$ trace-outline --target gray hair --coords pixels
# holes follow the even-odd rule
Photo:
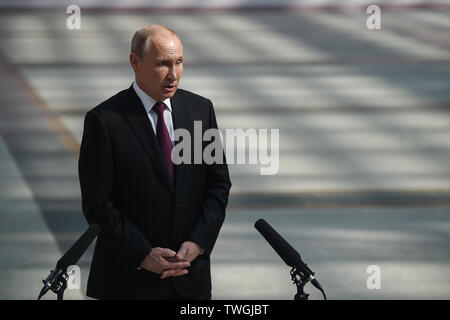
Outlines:
[[[167,32],[172,35],[178,37],[175,31],[165,26],[161,25],[149,25],[151,26],[146,26],[136,31],[132,39],[131,46],[131,52],[134,53],[140,57],[142,57],[150,50],[151,46],[151,40],[152,36],[153,36],[159,32]]]

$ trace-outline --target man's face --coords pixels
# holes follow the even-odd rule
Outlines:
[[[136,82],[141,89],[157,101],[162,101],[173,96],[177,90],[183,71],[183,48],[179,39],[174,35],[157,35],[152,38],[151,47],[149,51],[141,58],[133,53],[130,56],[130,61],[135,73]]]

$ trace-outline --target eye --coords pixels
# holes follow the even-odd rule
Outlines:
[[[156,64],[158,67],[168,67],[169,65],[170,64],[166,61],[163,61]]]

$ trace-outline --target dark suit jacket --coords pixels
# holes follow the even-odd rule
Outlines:
[[[210,255],[223,222],[231,184],[227,164],[183,164],[175,166],[175,185],[170,181],[169,174],[145,108],[131,86],[105,101],[86,114],[79,160],[79,176],[81,188],[83,212],[89,224],[95,223],[101,226],[102,231],[97,240],[91,265],[87,291],[88,296],[101,299],[156,299],[164,297],[172,281],[179,294],[187,298],[204,295],[211,292]],[[137,269],[153,247],[164,247],[177,251],[185,240],[190,240],[199,244],[206,252],[192,262],[187,275],[161,280],[158,274]],[[174,129],[185,128],[191,133],[193,159],[194,121],[202,121],[202,131],[217,127],[213,106],[210,100],[179,88],[171,99]]]

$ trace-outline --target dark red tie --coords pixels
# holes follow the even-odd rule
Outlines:
[[[166,165],[167,165],[171,181],[173,181],[173,163],[171,157],[172,148],[172,144],[169,133],[164,120],[164,114],[165,104],[162,102],[156,102],[153,108],[157,114],[158,117],[156,129],[156,133],[157,139],[163,155]]]

